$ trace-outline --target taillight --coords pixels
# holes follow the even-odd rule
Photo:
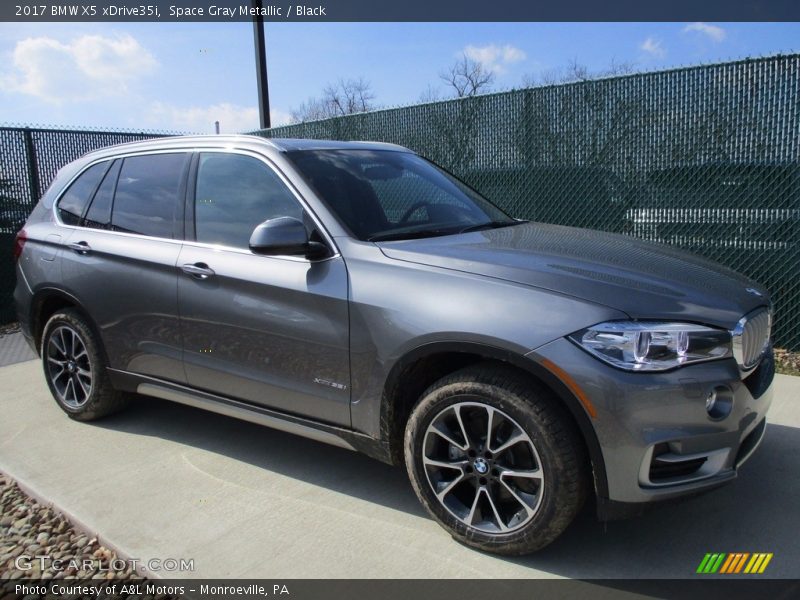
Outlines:
[[[18,260],[23,250],[27,237],[26,231],[23,229],[16,233],[12,252],[14,260]]]

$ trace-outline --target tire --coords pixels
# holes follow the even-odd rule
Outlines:
[[[77,309],[64,309],[54,313],[46,323],[42,337],[41,354],[45,377],[51,392],[59,407],[73,419],[80,421],[89,421],[101,418],[123,409],[128,403],[127,395],[113,388],[106,369],[107,363],[98,337],[83,315]]]
[[[583,506],[589,490],[589,464],[584,444],[571,417],[548,390],[513,369],[484,364],[465,368],[440,380],[426,390],[413,410],[406,428],[404,444],[406,466],[414,490],[427,511],[457,540],[472,548],[503,555],[523,555],[542,549],[560,536]],[[491,417],[492,436],[487,455],[486,441]]]

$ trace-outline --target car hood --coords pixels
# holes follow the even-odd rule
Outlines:
[[[696,322],[732,329],[743,315],[769,302],[768,293],[760,285],[732,270],[700,257],[670,247],[616,234],[533,222],[508,227],[455,235],[379,243],[382,252],[390,258],[497,278],[548,290],[612,307],[638,319],[666,319]]]

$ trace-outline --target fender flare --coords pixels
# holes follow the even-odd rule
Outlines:
[[[608,484],[604,458],[600,444],[590,418],[580,401],[566,385],[554,374],[541,364],[514,351],[482,343],[459,341],[428,342],[405,353],[392,367],[384,385],[384,391],[396,389],[402,372],[413,363],[436,354],[464,354],[477,355],[487,359],[496,360],[507,363],[523,371],[542,382],[549,390],[553,392],[572,416],[586,445],[591,463],[596,495],[601,498],[608,498]],[[388,436],[389,395],[384,392],[381,410],[382,436]]]
[[[90,316],[76,296],[59,288],[49,287],[38,288],[34,293],[30,304],[31,308],[29,318],[29,325],[32,337],[38,349],[41,344],[41,337],[43,333],[46,321],[40,319],[40,315],[43,304],[49,299],[56,297],[60,298],[80,310],[89,325],[99,337],[102,346],[102,338],[98,327],[96,323]],[[101,346],[101,351],[105,356],[105,348]]]

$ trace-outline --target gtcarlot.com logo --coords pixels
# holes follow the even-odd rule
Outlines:
[[[763,574],[773,557],[773,553],[707,553],[696,570],[697,574]]]
[[[72,558],[55,558],[48,555],[37,556],[33,557],[24,554],[17,557],[14,562],[16,569],[22,571],[28,571],[34,569],[37,564],[40,571],[50,570],[57,571],[91,571],[95,569],[99,571],[121,571],[130,566],[135,572],[140,566],[150,572],[194,572],[194,559],[174,558],[152,558],[144,560],[137,558],[124,559],[116,557],[103,566],[99,566],[98,559],[88,558],[84,559]]]

